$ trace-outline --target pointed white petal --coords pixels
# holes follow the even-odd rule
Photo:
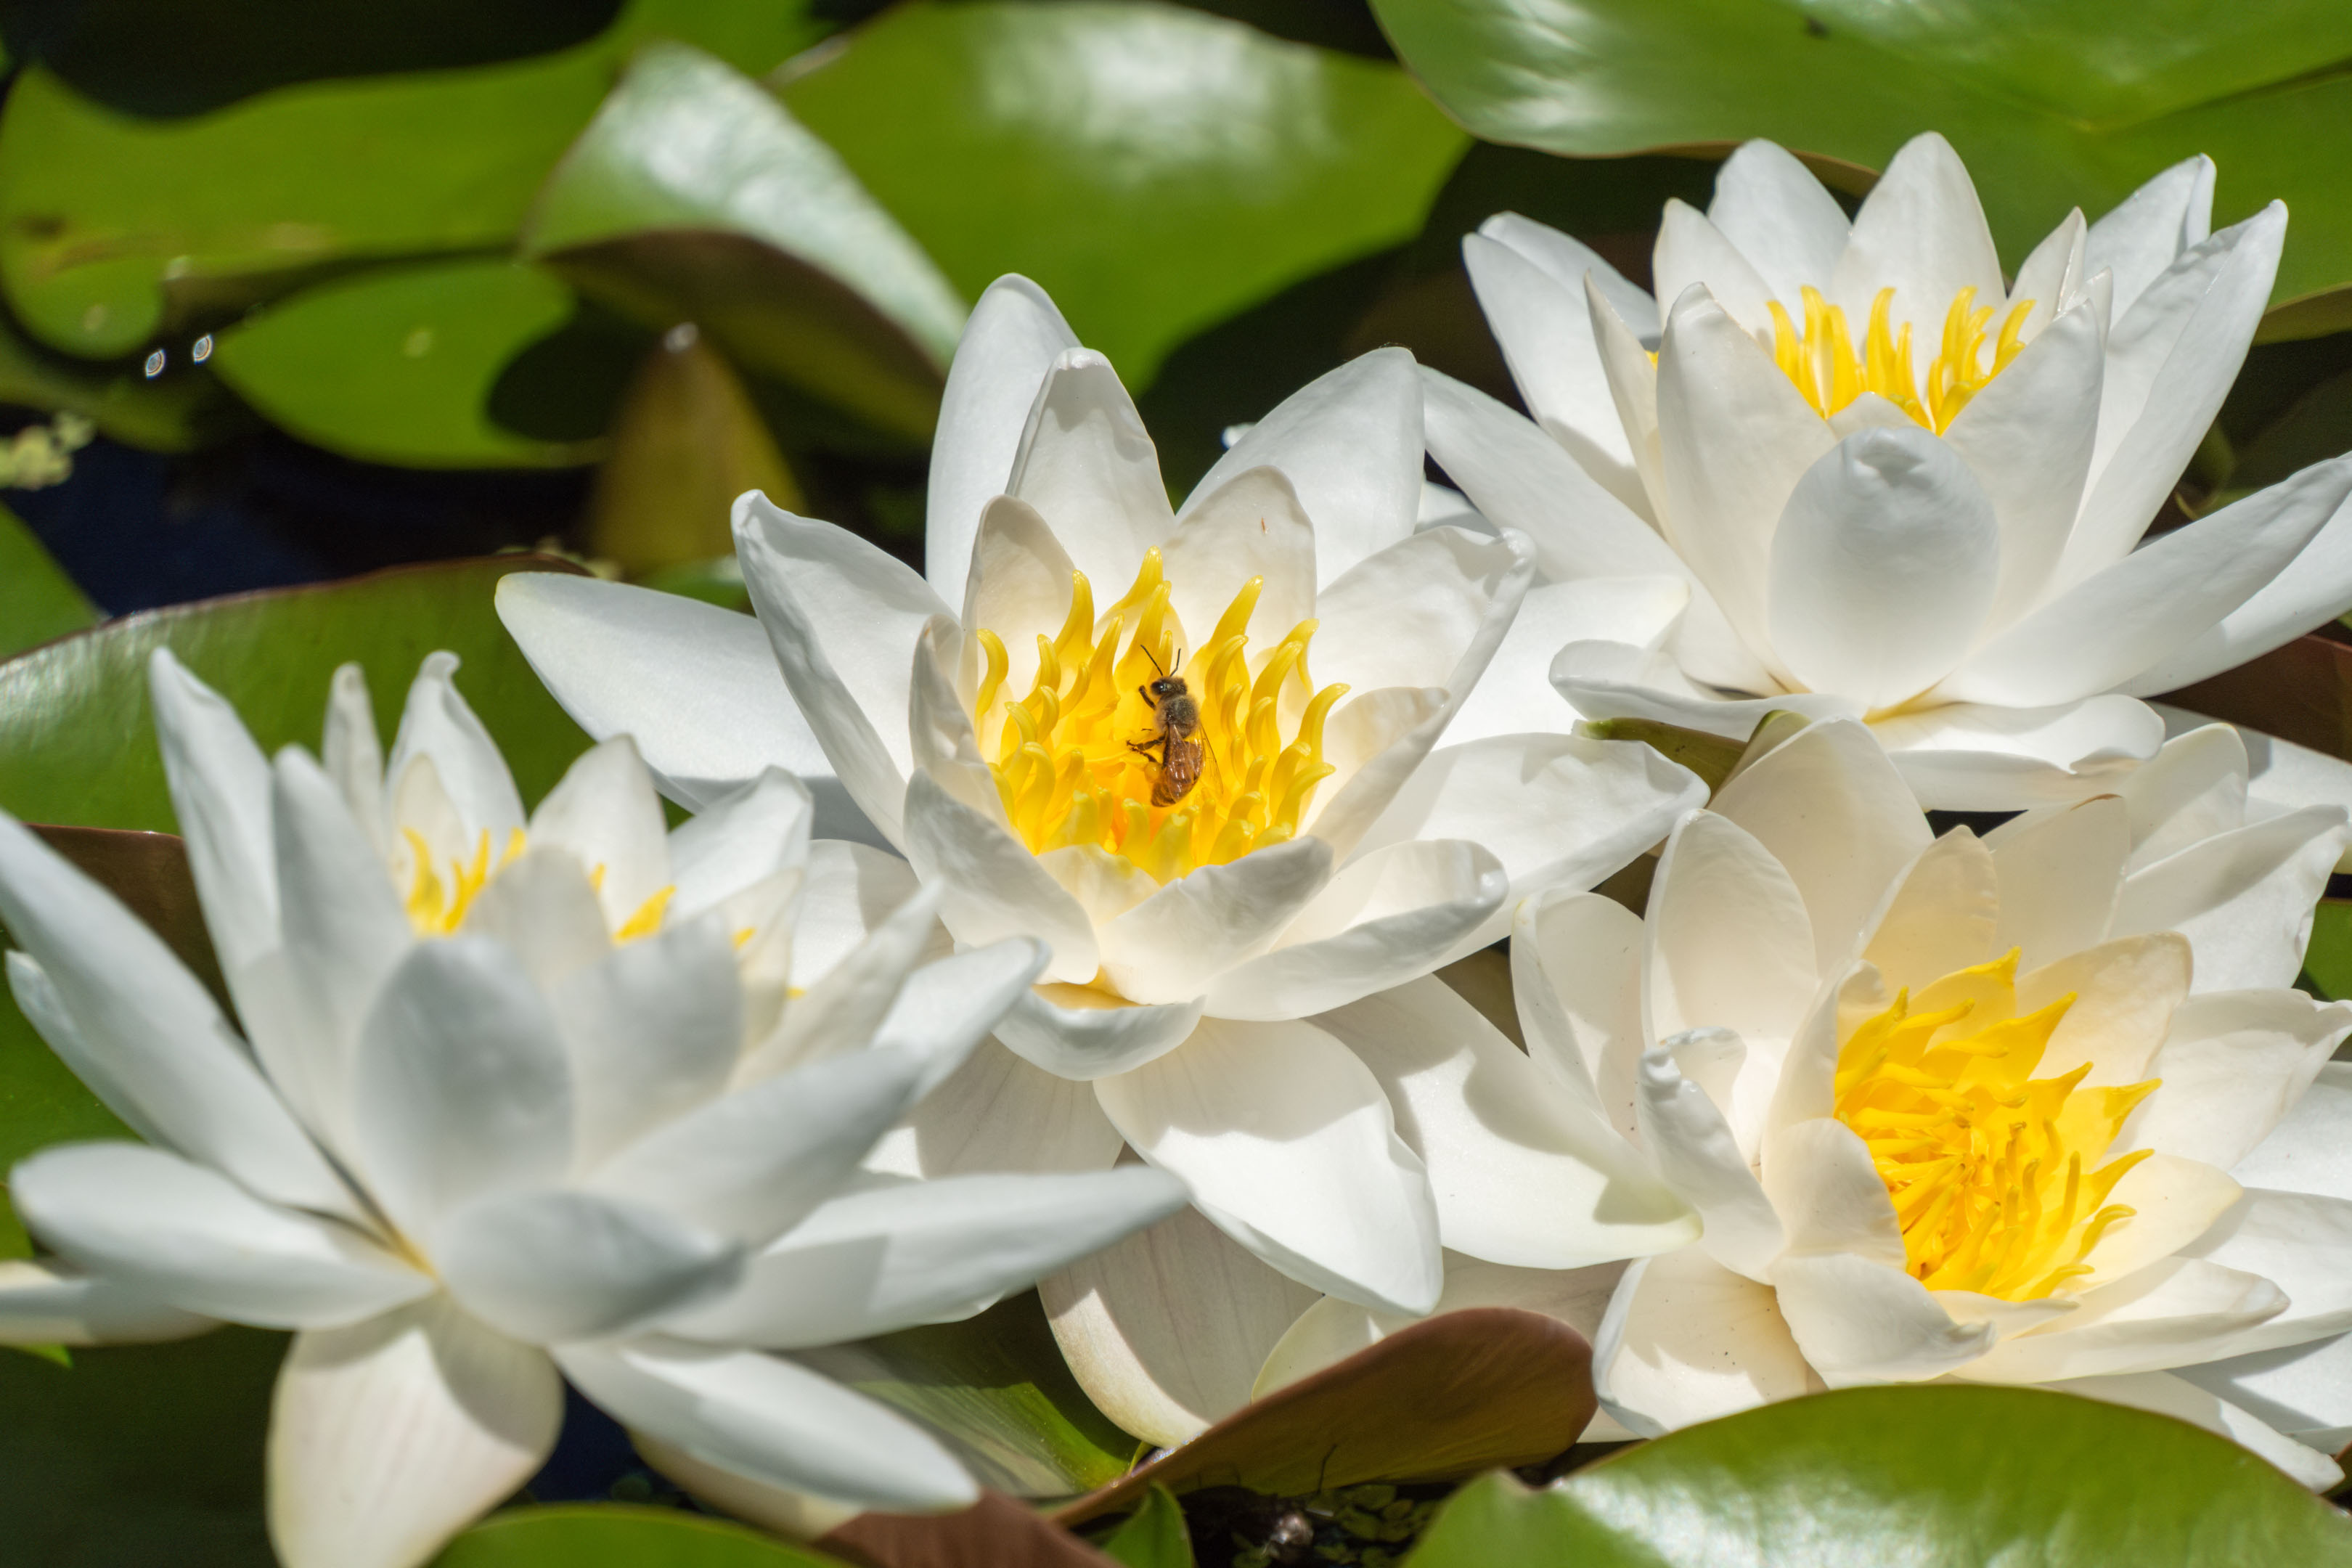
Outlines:
[[[1890,286],[1896,290],[1891,312],[1895,331],[1912,323],[1916,340],[1932,342],[1952,301],[1962,289],[1972,287],[1980,304],[1996,304],[2006,297],[2006,285],[1990,230],[1966,167],[1943,136],[1932,132],[1916,136],[1896,153],[1856,214],[1849,242],[1833,273],[1829,294],[1856,324],[1866,318],[1877,290]]]
[[[343,1329],[308,1331],[296,1338],[278,1375],[273,1400],[268,1456],[270,1539],[286,1568],[412,1568],[431,1559],[447,1540],[523,1485],[552,1451],[563,1413],[562,1381],[545,1353],[495,1334],[438,1297]]]
[[[1853,698],[1832,694],[1786,693],[1750,699],[1727,699],[1696,687],[1676,664],[1676,655],[1615,643],[1593,641],[1570,644],[1555,657],[1549,676],[1554,685],[1582,717],[1591,720],[1624,717],[1654,719],[1744,742],[1774,712],[1795,712],[1813,719],[1862,718],[1865,709]]]
[[[1919,989],[1948,973],[1988,961],[1998,916],[1998,884],[1990,852],[1965,828],[1945,834],[1926,848],[1877,911],[1861,956],[1881,973],[1888,989]]]
[[[1924,1286],[1901,1268],[1848,1253],[1790,1254],[1774,1265],[1771,1277],[1780,1311],[1809,1363],[1832,1388],[1875,1383],[1925,1381],[1971,1363],[1993,1346],[1994,1330],[1990,1323],[1958,1323]]]
[[[549,997],[570,1058],[576,1118],[575,1164],[591,1164],[646,1131],[685,1112],[718,1093],[735,1067],[742,1033],[742,1000],[735,974],[735,952],[730,933],[708,921],[686,923],[614,948],[606,957],[570,975]]]
[[[2224,1353],[2234,1354],[2305,1343],[2352,1329],[2352,1201],[2312,1194],[2250,1189],[2210,1229],[2183,1248],[2183,1256],[2260,1278],[2283,1292],[2283,1308],[2256,1326],[2234,1336]]]
[[[1201,868],[1175,880],[1100,929],[1100,963],[1105,975],[1124,997],[1148,1004],[1180,1003],[1202,994],[1218,974],[1265,950],[1330,880],[1334,858],[1330,845],[1308,836],[1252,852],[1232,862]],[[1054,978],[1075,978],[1065,965],[1054,972]]]
[[[1095,582],[1124,590],[1145,550],[1163,542],[1174,523],[1153,446],[1130,397],[1107,359],[1092,351],[1072,348],[1058,355],[1036,393],[1005,490],[1040,511],[1069,552],[1076,566]]]
[[[1798,159],[1776,143],[1759,139],[1744,142],[1719,168],[1707,216],[1716,228],[1759,270],[1774,295],[1793,309],[1800,301],[1803,286],[1825,288],[1847,243],[1851,226],[1838,202]]]
[[[2089,226],[2084,247],[2084,275],[2110,270],[2115,278],[2115,310],[2125,313],[2153,281],[2173,264],[2183,249],[2203,243],[2210,232],[2210,213],[2216,172],[2211,158],[2199,154],[2174,164],[2148,181]]]
[[[781,768],[769,767],[747,783],[711,801],[706,808],[667,836],[667,853],[675,894],[666,910],[666,920],[674,922],[692,920],[779,871],[803,866],[808,858],[814,805],[809,786]]]
[[[1013,699],[1030,690],[1037,668],[1036,637],[1056,637],[1072,604],[1074,565],[1060,540],[1034,507],[1003,494],[988,500],[980,511],[961,600],[961,629],[993,632],[1004,645],[1008,662],[1003,689]],[[1123,585],[1094,584],[1094,591],[1106,600]],[[970,692],[956,706],[969,708]]]
[[[598,744],[575,761],[530,816],[529,832],[531,847],[565,848],[592,871],[607,923],[616,929],[632,918],[648,900],[672,885],[665,817],[651,779],[631,739],[618,737]]]
[[[1177,651],[1187,658],[1206,651],[1204,642],[1236,594],[1253,578],[1261,580],[1260,597],[1245,628],[1255,647],[1271,647],[1314,613],[1318,574],[1336,575],[1324,557],[1324,540],[1283,468],[1262,465],[1229,471],[1215,489],[1202,491],[1161,549],[1172,608],[1192,645]],[[1417,392],[1407,372],[1406,389],[1415,394],[1414,413],[1418,413]]]
[[[279,944],[279,925],[269,810],[269,773],[264,755],[228,702],[182,666],[168,648],[157,648],[149,660],[149,685],[157,736],[177,821],[187,847],[190,867],[215,950],[233,985],[238,974]]]
[[[1636,1120],[1643,1145],[1666,1185],[1696,1211],[1705,1226],[1697,1245],[1718,1264],[1756,1280],[1769,1279],[1772,1262],[1787,1244],[1782,1226],[1723,1113],[1698,1081],[1685,1076],[1675,1059],[1675,1046],[1686,1037],[1676,1037],[1643,1054],[1636,1080]]]
[[[1579,715],[1550,683],[1550,666],[1560,648],[1573,642],[1597,640],[1654,648],[1666,638],[1690,603],[1690,584],[1676,576],[1593,578],[1540,584],[1531,589],[1485,672],[1446,731],[1446,740],[1454,746],[1500,735],[1570,731]]]
[[[1638,1260],[1625,1271],[1594,1341],[1594,1384],[1603,1408],[1637,1435],[1653,1436],[1822,1388],[1791,1337],[1770,1289],[1723,1268],[1696,1246],[1658,1258]]]
[[[1101,988],[1051,983],[1034,988],[997,1025],[996,1037],[1011,1050],[1034,1066],[1062,1079],[1081,1083],[1129,1070],[1174,1048],[1189,1037],[1204,1012],[1205,997],[1196,996],[1167,1005],[1133,1005]]]
[[[1995,951],[2021,950],[2021,969],[2027,973],[2104,941],[2110,931],[2131,836],[2130,814],[2123,799],[2103,795],[2073,806],[2047,808],[2013,820],[1987,837],[2000,887],[1999,923],[1993,943]]]
[[[805,992],[844,961],[915,895],[921,884],[910,864],[895,855],[860,844],[820,838],[811,843],[804,889],[793,913],[792,985]],[[944,956],[952,947],[944,931],[934,924],[925,956]]]
[[[1512,212],[1493,215],[1479,225],[1478,234],[1510,248],[1580,297],[1587,281],[1607,300],[1612,310],[1640,338],[1654,342],[1659,331],[1657,306],[1650,292],[1626,279],[1615,267],[1588,247],[1561,231]]]
[[[2231,1171],[2270,1136],[2304,1095],[2352,1026],[2352,1005],[2315,1003],[2298,991],[2212,992],[2188,998],[2172,1017],[2169,1032],[2147,1069],[2164,1085],[2135,1111],[2122,1136],[2121,1147],[2148,1147]]]
[[[2352,1336],[2341,1335],[2175,1369],[2170,1375],[2236,1407],[2324,1456],[2341,1452],[2352,1439]]]
[[[2108,792],[2134,764],[2153,755],[2163,741],[2163,721],[2143,703],[2112,693],[2051,708],[2021,709],[1974,703],[1951,703],[1876,720],[1871,726],[1925,807],[1932,810],[2010,811]]]
[[[964,1174],[1039,1172],[1071,1173],[1108,1169],[1121,1145],[1087,1084],[1050,1074],[995,1041],[983,1042],[961,1066],[919,1102],[866,1157],[867,1170],[926,1180]]]
[[[1084,908],[1057,884],[1021,841],[963,802],[955,798],[928,773],[918,773],[907,790],[904,836],[910,859],[927,880],[940,886],[940,917],[961,943],[976,944],[1030,935],[1046,942],[1054,952],[1047,979],[1081,983],[1091,980],[1102,963],[1092,922]]]
[[[621,1333],[686,1304],[709,1299],[731,1288],[741,1274],[742,1248],[638,1201],[583,1192],[539,1191],[493,1195],[456,1210],[438,1224],[433,1237],[434,1259],[453,1296],[475,1317],[525,1342],[549,1345]]]
[[[1510,948],[1512,989],[1529,1058],[1573,1091],[1588,1095],[1612,1128],[1630,1139],[1637,1132],[1635,1077],[1645,1044],[1641,1019],[1641,963],[1645,931],[1640,918],[1609,898],[1560,888],[1523,902],[1516,912]]]
[[[1748,334],[1769,332],[1773,326],[1769,308],[1775,290],[1747,256],[1705,215],[1675,198],[1664,205],[1652,258],[1656,298],[1671,308],[1692,288],[1706,288]]]
[[[2119,934],[2161,930],[2179,930],[2196,949],[2196,986],[2199,992],[2281,986],[2292,983],[2308,944],[2315,903],[2341,852],[2347,831],[2342,807],[2313,806],[2274,816],[2210,837],[2131,874],[2125,881],[2113,929]]]
[[[522,803],[500,751],[454,683],[460,660],[446,651],[428,654],[410,689],[387,766],[387,778],[396,785],[417,758],[430,758],[451,803],[456,806],[468,841],[487,832],[494,847],[503,846],[511,832],[524,825]]]

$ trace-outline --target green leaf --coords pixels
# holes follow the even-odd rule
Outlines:
[[[2074,205],[2096,217],[2159,170],[2201,151],[2218,163],[2216,220],[2233,221],[2280,197],[2294,214],[2273,300],[2285,304],[2352,280],[2352,76],[2334,68],[2352,54],[2352,9],[2323,0],[2250,0],[2221,25],[2201,0],[1963,0],[1930,6],[1867,0],[1371,0],[1399,54],[1442,104],[1482,138],[1587,157],[1767,136],[1791,148],[1879,169],[1911,134],[1940,130],[1968,162],[2006,264],[2012,267]],[[2332,331],[2335,303],[2311,300],[2273,331]]]
[[[497,579],[514,570],[578,570],[546,557],[515,556],[390,570],[337,583],[202,601],[126,617],[0,663],[0,806],[29,822],[175,830],[148,703],[145,664],[153,648],[167,647],[235,706],[266,752],[292,742],[318,748],[331,672],[342,661],[363,663],[383,734],[392,736],[406,689],[425,653],[446,647],[464,660],[457,683],[501,746],[527,802],[545,793],[588,742],[548,695],[497,619],[491,598]]]
[[[1128,1470],[1135,1443],[1093,1406],[1069,1373],[1034,1292],[1028,1290],[962,1322],[924,1326],[852,1344],[800,1353],[815,1369],[918,1419],[942,1435],[982,1485],[1024,1496],[1060,1497],[1103,1485]]]
[[[219,333],[212,361],[222,379],[272,421],[302,439],[363,460],[428,467],[554,466],[587,462],[595,449],[587,444],[533,441],[499,427],[488,416],[488,399],[503,369],[531,343],[554,332],[573,313],[572,297],[564,284],[536,268],[499,258],[477,258],[379,268],[312,287]]]
[[[270,1391],[287,1336],[230,1327],[178,1344],[77,1350],[71,1371],[26,1357],[0,1357],[0,1537],[7,1561],[47,1568],[111,1568],[169,1563],[174,1568],[273,1568],[262,1515],[264,1449]]]
[[[2316,906],[2312,931],[2303,963],[2302,976],[2323,998],[2337,1000],[2352,998],[2352,901],[2325,899]]]
[[[1554,1319],[1511,1309],[1478,1309],[1441,1314],[1412,1324],[1343,1361],[1261,1397],[1192,1439],[1063,1510],[1055,1518],[1069,1525],[1134,1509],[1153,1485],[1181,1494],[1202,1487],[1237,1485],[1272,1496],[1301,1496],[1363,1482],[1440,1479],[1550,1459],[1572,1446],[1597,1407],[1590,1379],[1591,1348],[1580,1334]]]
[[[1150,3],[940,4],[913,0],[853,32],[781,89],[793,113],[828,143],[970,298],[1007,270],[1027,274],[1051,291],[1082,339],[1112,357],[1131,386],[1145,386],[1175,344],[1296,281],[1411,237],[1465,142],[1396,67],[1286,42],[1202,12]]]
[[[100,614],[20,520],[4,508],[0,508],[0,656],[10,655],[97,623]]]
[[[674,1510],[607,1504],[522,1508],[501,1513],[463,1533],[434,1561],[433,1568],[840,1568],[839,1560],[719,1521]]]
[[[0,988],[0,1175],[36,1150],[58,1142],[110,1139],[136,1141],[136,1134],[100,1102],[58,1058],[25,1017],[5,988]]]
[[[966,308],[940,271],[830,150],[756,84],[701,52],[678,45],[648,46],[548,184],[522,240],[526,254],[544,258],[586,289],[656,327],[692,319],[748,368],[778,376],[890,430],[927,436]]]
[[[1098,1543],[1103,1552],[1129,1568],[1193,1568],[1194,1557],[1184,1517],[1172,1493],[1161,1486],[1150,1487],[1138,1510]]]
[[[1484,1478],[1452,1498],[1407,1561],[1411,1568],[1493,1568],[1496,1564],[1576,1563],[1578,1568],[1709,1568],[1733,1562],[1766,1568],[1971,1568],[1996,1562],[2058,1568],[2164,1563],[2167,1568],[2222,1568],[2259,1563],[2320,1568],[2352,1563],[2352,1521],[2236,1444],[2177,1420],[2057,1393],[2018,1388],[1945,1386],[1857,1389],[1800,1399],[1684,1429],[1580,1470],[1544,1492],[1528,1492],[1504,1476]]]
[[[744,0],[637,0],[609,30],[588,44],[518,63],[286,88],[205,116],[166,121],[131,117],[85,98],[37,63],[13,82],[0,121],[0,278],[24,325],[40,341],[82,355],[109,358],[145,347],[158,333],[219,320],[336,265],[507,246],[518,231],[542,178],[593,114],[630,51],[650,37],[708,37],[740,64],[763,70],[812,38],[803,7]]]

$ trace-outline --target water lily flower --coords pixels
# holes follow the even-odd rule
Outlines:
[[[1648,576],[1685,584],[1690,608],[1662,643],[1587,637],[1562,648],[1552,677],[1587,717],[1640,714],[1743,739],[1770,709],[1864,719],[1930,807],[2006,810],[2090,795],[2157,752],[2165,726],[2138,698],[2193,684],[2352,609],[2352,459],[2332,459],[2156,538],[2147,533],[2235,377],[2268,297],[2285,226],[2282,205],[2209,233],[2214,167],[2200,156],[2160,174],[2094,225],[2071,213],[2006,281],[1969,174],[1943,138],[1927,133],[1902,148],[1853,219],[1794,157],[1769,142],[1748,142],[1724,164],[1707,213],[1670,202],[1654,251],[1654,300],[1573,238],[1509,213],[1464,240],[1469,275],[1535,422],[1454,381],[1428,373],[1430,450],[1486,517],[1528,534],[1552,579]]]
[[[1605,1113],[1706,1222],[1696,1245],[1626,1267],[1595,1333],[1596,1385],[1614,1419],[1646,1436],[1817,1388],[1938,1379],[2041,1384],[2168,1412],[2230,1434],[2315,1486],[2338,1478],[2326,1455],[2294,1439],[2352,1422],[2343,1403],[2283,1432],[2232,1396],[2231,1377],[2261,1377],[2268,1356],[2352,1330],[2352,1205],[2341,1089],[2315,1102],[2306,1093],[2352,1026],[2352,1007],[2284,988],[2298,970],[2316,898],[2348,832],[2341,807],[2249,811],[2242,746],[2225,725],[2177,738],[2106,796],[2026,812],[1980,838],[1963,826],[1934,839],[1896,773],[1859,723],[1819,721],[1756,757],[1667,840],[1643,920],[1599,895],[1561,892],[1523,907],[1513,942],[1514,984],[1531,1056]]]
[[[1123,1147],[1187,1180],[1200,1215],[1282,1277],[1370,1304],[1423,1311],[1437,1297],[1449,1198],[1433,1174],[1446,1162],[1483,1182],[1507,1163],[1430,1148],[1430,1139],[1482,1137],[1475,1118],[1436,1118],[1416,1133],[1366,1052],[1309,1018],[1429,972],[1506,931],[1510,902],[1552,882],[1588,887],[1656,841],[1702,786],[1646,749],[1572,736],[1542,673],[1567,625],[1609,625],[1647,637],[1682,605],[1679,585],[1646,596],[1584,584],[1528,616],[1529,554],[1516,536],[1416,523],[1423,499],[1421,390],[1402,351],[1369,353],[1303,389],[1241,436],[1181,507],[1171,508],[1151,441],[1110,363],[1084,347],[1034,285],[1009,277],[980,301],[953,363],[932,458],[923,574],[836,526],[788,515],[754,493],[737,503],[736,540],[759,622],[619,585],[551,577],[502,585],[500,614],[559,700],[593,733],[635,732],[676,795],[689,799],[783,755],[819,752],[840,795],[940,892],[942,921],[959,945],[1033,934],[1053,949],[1041,982],[995,1032],[1007,1052],[934,1100],[983,1102],[1035,1168],[1105,1169]],[[1687,1221],[1673,1200],[1611,1220],[1577,1129],[1517,1128],[1560,1209],[1584,1218],[1538,1244],[1555,1266],[1670,1244]],[[1104,1285],[1099,1336],[1062,1325],[1090,1389],[1099,1357],[1127,1355],[1120,1312],[1156,1310],[1158,1280],[1124,1273]],[[1177,679],[1189,710],[1171,719],[1165,698]]]
[[[173,800],[239,1026],[139,919],[12,820],[0,816],[0,917],[22,949],[6,960],[15,997],[58,1054],[146,1142],[54,1145],[15,1166],[9,1193],[29,1230],[55,1254],[0,1276],[0,1336],[18,1343],[168,1337],[225,1321],[296,1331],[274,1396],[268,1459],[269,1532],[288,1568],[410,1568],[531,1476],[555,1444],[566,1380],[636,1431],[650,1452],[848,1503],[919,1511],[968,1505],[977,1489],[939,1442],[907,1419],[777,1353],[966,1314],[1182,1204],[1181,1186],[1157,1171],[887,1184],[860,1173],[867,1151],[981,1040],[1045,959],[1018,938],[917,968],[931,909],[922,899],[824,974],[793,984],[811,802],[789,774],[770,771],[674,832],[629,742],[595,746],[527,817],[503,759],[453,685],[454,658],[434,655],[415,681],[386,768],[357,668],[338,672],[320,763],[296,747],[266,760],[227,704],[161,651],[150,679]]]

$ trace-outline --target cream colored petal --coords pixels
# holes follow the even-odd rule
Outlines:
[[[2021,949],[2021,969],[2028,972],[2104,941],[2112,922],[2131,835],[2129,806],[2119,797],[2103,796],[2075,805],[2051,807],[2004,825],[1984,839],[1992,853],[2000,890],[1999,920],[1992,945],[1996,951]]]
[[[2188,998],[2172,1016],[2169,1032],[2147,1069],[2164,1085],[2137,1110],[2118,1138],[2121,1147],[2147,1147],[2231,1170],[2268,1137],[2304,1095],[2352,1026],[2352,1005],[2315,1003],[2299,991],[2280,990],[2206,994]]]
[[[1696,1247],[1674,1254],[1638,1261],[1626,1269],[1594,1341],[1594,1384],[1603,1409],[1638,1435],[1653,1436],[1822,1389],[1826,1385],[1806,1363],[1769,1289],[1724,1268]]]
[[[1880,972],[1888,989],[1918,989],[1949,973],[1988,961],[1998,921],[1998,888],[1992,856],[1972,833],[1961,827],[1943,836],[1924,850],[1882,905],[1860,955]]]
[[[2019,975],[2016,989],[2018,1011],[2033,1013],[2071,994],[2075,999],[2050,1039],[2036,1070],[2037,1076],[2056,1076],[2090,1062],[2089,1084],[2128,1084],[2149,1076],[2150,1063],[2168,1030],[2175,1011],[2189,995],[2192,959],[2187,943],[2174,932],[2158,933],[2119,938]]]
[[[1562,1084],[1589,1101],[1621,1135],[1631,1138],[1637,1131],[1635,1075],[1645,1043],[1641,1018],[1641,963],[1645,931],[1639,917],[1613,900],[1597,894],[1558,889],[1522,902],[1515,916],[1508,959],[1518,1020],[1529,1057]]]
[[[2077,1310],[2040,1329],[2003,1340],[1965,1372],[1970,1381],[2040,1384],[2088,1376],[2157,1371],[2205,1360],[2237,1347],[2243,1334],[2284,1312],[2288,1300],[2273,1282],[2254,1274],[2191,1258],[2169,1258],[2077,1298]]]
[[[2325,1493],[2341,1483],[2345,1472],[2326,1455],[2286,1436],[2253,1415],[2174,1373],[2160,1372],[2067,1380],[2046,1385],[2053,1390],[2171,1416],[2236,1441],[2309,1489]]]
[[[1843,1252],[1786,1256],[1774,1266],[1772,1279],[1780,1310],[1808,1362],[1832,1388],[1877,1383],[1923,1382],[1970,1364],[1993,1345],[1994,1332],[1990,1324],[1957,1322],[1931,1292],[1903,1269]]]

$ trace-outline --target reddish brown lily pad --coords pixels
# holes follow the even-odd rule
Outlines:
[[[823,1550],[865,1568],[1116,1568],[1115,1561],[1012,1498],[990,1490],[973,1507],[954,1514],[920,1516],[872,1513],[862,1515],[825,1535],[816,1544]]]
[[[1061,1510],[1054,1518],[1067,1526],[1134,1509],[1155,1482],[1179,1494],[1211,1486],[1238,1486],[1269,1495],[1293,1496],[1366,1482],[1443,1479],[1547,1460],[1574,1444],[1595,1412],[1589,1345],[1580,1334],[1552,1318],[1512,1309],[1490,1308],[1452,1312],[1418,1322],[1325,1370],[1257,1400],[1181,1447]]]
[[[2352,760],[2352,647],[2326,633],[2333,627],[2295,638],[2271,652],[2200,683],[2162,695],[2155,700],[2245,727],[2340,758]]]

